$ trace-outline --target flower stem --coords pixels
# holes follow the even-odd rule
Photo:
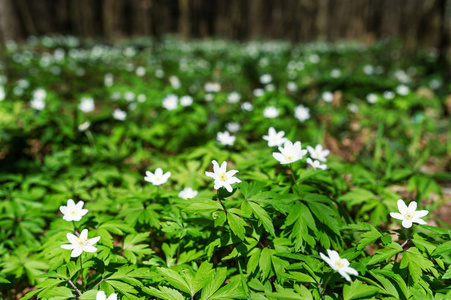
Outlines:
[[[82,260],[82,255],[80,255],[80,260],[79,258],[80,262],[81,272],[82,285],[84,285],[83,269]]]
[[[407,240],[402,244],[401,245],[402,248],[404,248],[404,246],[408,243],[409,239],[407,237]]]
[[[289,168],[291,171],[291,173],[293,184],[296,188],[299,198],[300,196],[300,191],[298,185],[297,185],[295,176],[294,171],[292,167],[292,164],[289,164]]]
[[[102,282],[104,281],[104,278],[102,278],[101,281],[96,284],[92,289],[93,290],[95,290],[101,283]]]
[[[94,139],[94,138],[90,130],[86,130],[85,133],[90,143],[92,148],[95,150],[96,150]]]
[[[69,277],[68,281],[74,289],[75,289],[79,296],[83,295],[82,294],[74,284]]]

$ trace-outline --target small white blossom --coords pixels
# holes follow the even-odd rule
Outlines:
[[[279,146],[278,149],[280,153],[276,152],[273,152],[273,157],[277,160],[282,164],[289,164],[297,161],[301,159],[307,152],[307,150],[302,150],[301,147],[301,142],[299,141],[295,142],[294,144],[290,141],[286,141],[283,147]]]
[[[346,259],[344,259],[340,258],[340,257],[336,251],[327,249],[328,257],[322,253],[319,253],[322,259],[334,270],[339,272],[339,274],[343,276],[347,281],[351,280],[350,276],[347,274],[358,276],[358,272],[354,269],[350,267],[349,266],[350,262]]]
[[[236,137],[235,136],[231,136],[229,132],[227,131],[223,132],[218,132],[217,135],[217,140],[220,144],[225,145],[233,145],[236,139]]]
[[[145,102],[147,98],[146,95],[143,94],[139,94],[137,97],[137,101],[141,103]]]
[[[321,164],[321,162],[317,160],[313,161],[311,158],[307,158],[306,161],[312,168],[317,169],[325,170],[328,167],[325,164]]]
[[[297,84],[294,82],[288,82],[287,85],[287,90],[291,92],[296,92],[298,88]]]
[[[88,209],[83,209],[84,201],[79,201],[76,205],[72,199],[67,200],[67,206],[60,206],[60,211],[64,214],[63,219],[67,221],[80,221],[82,217],[88,213]]]
[[[99,291],[96,295],[96,300],[117,300],[117,294],[113,293],[107,298],[105,292],[101,291]]]
[[[177,89],[179,89],[181,87],[181,83],[178,77],[174,76],[170,76],[169,80],[172,87],[172,88]]]
[[[124,98],[127,102],[131,102],[135,100],[135,93],[130,91],[128,91],[124,93]]]
[[[186,199],[190,199],[196,197],[198,195],[198,191],[193,190],[191,187],[187,187],[178,194],[179,197],[186,200]]]
[[[177,96],[173,94],[169,94],[164,98],[162,102],[162,106],[166,109],[170,111],[176,109],[178,106],[178,98]]]
[[[30,101],[30,106],[34,109],[39,111],[43,109],[44,109],[46,104],[44,100],[39,98],[35,98]]]
[[[341,76],[341,70],[337,69],[333,69],[330,73],[330,76],[333,78],[337,78]]]
[[[371,104],[373,104],[377,102],[378,100],[378,96],[376,94],[372,93],[371,93],[367,95],[366,98],[367,102]]]
[[[82,111],[86,113],[93,111],[95,107],[94,100],[91,98],[83,98],[82,97],[81,102],[79,105],[79,109]]]
[[[275,118],[279,116],[279,111],[276,107],[272,106],[268,106],[270,107],[266,107],[263,113],[264,117],[267,118]]]
[[[236,103],[240,101],[241,97],[241,95],[240,94],[236,92],[233,92],[229,94],[227,98],[227,102],[230,103]]]
[[[311,54],[308,59],[309,59],[310,62],[315,64],[319,63],[320,59],[319,55],[315,54]]]
[[[110,87],[112,86],[114,82],[114,78],[112,74],[111,73],[107,73],[106,75],[105,73],[104,80],[104,84],[106,87]]]
[[[328,156],[330,152],[329,150],[323,150],[323,148],[321,144],[319,144],[314,148],[310,146],[307,146],[307,149],[311,157],[311,158],[319,160],[323,162],[326,162],[327,160],[326,156]]]
[[[228,192],[232,192],[233,190],[231,184],[238,183],[242,181],[237,178],[233,176],[239,171],[235,170],[231,170],[227,172],[226,170],[227,166],[227,162],[225,161],[222,163],[220,167],[219,166],[216,160],[212,161],[214,173],[205,171],[205,175],[214,179],[214,188],[217,190],[222,187],[225,187]]]
[[[365,65],[363,68],[363,72],[367,75],[372,75],[374,72],[374,67],[371,65]]]
[[[296,107],[295,108],[294,114],[297,119],[301,122],[302,122],[309,119],[310,117],[309,108],[305,107],[301,105],[300,105]]]
[[[332,102],[334,98],[334,94],[333,93],[329,91],[324,91],[326,92],[323,92],[321,97],[322,99],[323,100],[328,103]]]
[[[216,93],[220,91],[221,89],[221,85],[219,83],[213,82],[207,82],[204,86],[204,90],[208,93]]]
[[[33,98],[35,99],[39,99],[44,100],[46,98],[47,94],[47,93],[44,89],[40,88],[41,89],[34,90],[33,93]]]
[[[193,102],[193,98],[191,96],[185,95],[187,96],[184,96],[180,98],[180,102],[181,106],[188,107],[186,106],[191,106]]]
[[[155,76],[158,78],[163,78],[165,74],[163,70],[161,69],[157,69],[155,72]]]
[[[89,239],[88,238],[88,230],[84,229],[80,234],[79,238],[75,235],[68,232],[66,236],[68,240],[71,244],[69,244],[61,245],[61,248],[68,250],[72,250],[71,255],[71,257],[76,257],[80,256],[83,252],[87,252],[92,253],[96,251],[98,249],[92,246],[100,240],[100,236]]]
[[[264,135],[263,138],[264,140],[268,141],[268,145],[269,147],[278,146],[278,147],[285,143],[288,139],[284,137],[283,137],[285,133],[284,131],[276,132],[276,130],[272,127],[270,127],[268,131],[268,135]]]
[[[126,118],[127,117],[127,113],[124,111],[120,109],[115,109],[113,112],[113,118],[117,120],[124,121]]]
[[[383,97],[388,100],[390,100],[394,98],[395,96],[394,92],[390,91],[386,91],[383,93]]]
[[[265,90],[268,91],[274,91],[275,89],[275,85],[273,84],[268,84],[265,86]]]
[[[0,86],[0,101],[3,101],[4,100],[6,95],[5,92],[4,87],[2,86]]]
[[[144,178],[144,180],[158,186],[159,185],[166,183],[171,175],[171,172],[166,172],[168,173],[163,174],[163,170],[161,168],[157,168],[155,171],[155,174],[149,171],[146,171],[146,175]]]
[[[85,122],[81,124],[78,126],[78,130],[81,132],[85,131],[89,128],[91,123],[89,121],[85,121]]]
[[[263,84],[267,84],[271,82],[272,82],[272,76],[269,74],[265,74],[260,77],[260,82]]]
[[[260,97],[264,95],[265,93],[266,92],[262,89],[258,88],[259,89],[255,89],[253,92],[253,95],[256,97]]]
[[[237,122],[230,122],[226,124],[226,129],[227,127],[228,131],[233,133],[238,132],[240,128],[240,124]]]
[[[207,93],[204,98],[206,102],[210,102],[214,99],[214,95],[209,93]]]
[[[137,76],[141,77],[145,75],[146,73],[146,69],[144,67],[140,66],[136,68],[135,72]]]
[[[121,97],[121,93],[119,92],[113,92],[111,95],[111,99],[114,101],[119,100]]]
[[[347,106],[350,111],[354,113],[357,113],[359,111],[359,107],[355,104],[353,103],[349,103],[351,104],[347,104],[349,105]]]
[[[402,220],[402,226],[406,228],[410,228],[412,225],[412,223],[425,224],[427,223],[423,220],[421,218],[427,215],[429,211],[425,210],[416,211],[417,205],[418,204],[414,201],[410,202],[409,206],[407,207],[403,200],[399,199],[397,202],[398,209],[400,213],[392,212],[391,211],[390,216],[396,219]]]
[[[252,111],[253,109],[253,105],[249,102],[245,102],[241,104],[241,109],[244,111]]]
[[[409,87],[408,87],[405,85],[399,85],[396,89],[396,91],[399,95],[403,96],[407,95],[410,91]]]

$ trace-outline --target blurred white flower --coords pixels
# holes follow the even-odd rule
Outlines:
[[[84,112],[87,113],[93,111],[95,108],[94,100],[91,98],[87,98],[83,97],[82,99],[81,97],[81,102],[79,105],[79,109]]]
[[[272,127],[270,127],[268,131],[268,135],[264,135],[263,138],[264,140],[268,141],[268,146],[271,147],[276,146],[280,146],[285,143],[288,139],[284,137],[283,137],[285,133],[284,131],[276,132],[276,130]]]
[[[114,101],[119,100],[121,97],[121,93],[119,92],[113,92],[111,95],[111,99]]]
[[[157,168],[155,171],[155,174],[149,171],[147,171],[145,172],[146,176],[145,175],[144,180],[151,183],[157,186],[166,183],[171,175],[171,172],[166,172],[168,173],[163,174],[163,170],[161,168]]]
[[[329,91],[324,91],[326,92],[323,92],[321,96],[322,100],[323,100],[328,103],[332,102],[334,98],[334,94],[333,93]]]
[[[268,84],[265,86],[265,90],[268,91],[274,91],[275,89],[275,88],[274,84]]]
[[[308,58],[310,62],[315,64],[319,63],[320,59],[320,57],[316,54],[311,54]]]
[[[271,82],[272,82],[272,76],[269,74],[265,74],[260,77],[260,82],[263,84],[267,84]]]
[[[30,101],[30,106],[34,109],[39,111],[43,109],[44,109],[46,104],[44,100],[39,98],[35,98]]]
[[[127,113],[124,111],[120,109],[115,109],[113,112],[113,118],[117,120],[124,121],[126,118],[127,117]]]
[[[442,84],[441,80],[437,79],[432,79],[429,83],[429,87],[432,89],[439,89],[442,85]]]
[[[60,206],[60,210],[63,215],[63,219],[67,221],[80,221],[82,217],[88,213],[88,209],[83,209],[84,201],[79,201],[76,205],[75,202],[71,199],[70,198],[67,202],[67,206]]]
[[[305,107],[301,105],[300,105],[296,107],[295,108],[294,114],[297,119],[301,122],[302,122],[309,119],[310,117],[309,108]]]
[[[319,144],[314,148],[310,146],[307,146],[307,149],[311,157],[311,158],[319,160],[323,162],[327,162],[327,158],[326,158],[330,153],[330,151],[326,149],[324,151],[321,144]]]
[[[190,199],[196,197],[198,195],[198,191],[193,190],[191,187],[187,187],[178,194],[179,197],[186,200],[186,199]]]
[[[371,65],[365,65],[363,68],[363,72],[367,75],[372,75],[374,72],[374,67]]]
[[[68,232],[66,236],[69,241],[72,244],[69,244],[61,245],[61,248],[68,250],[72,250],[71,255],[71,257],[76,257],[80,256],[83,252],[93,253],[98,249],[92,246],[100,240],[100,236],[95,237],[90,239],[88,239],[88,230],[84,228],[80,234],[79,238],[73,234],[69,233]]]
[[[163,78],[165,74],[163,70],[161,69],[157,69],[155,72],[155,76],[158,78]]]
[[[230,103],[235,103],[240,101],[241,97],[241,95],[240,94],[236,92],[233,92],[229,94],[227,98],[227,102]]]
[[[206,102],[210,102],[214,99],[214,95],[213,94],[209,94],[209,92],[207,95],[206,93],[204,98]]]
[[[410,91],[409,87],[408,87],[404,85],[399,85],[396,89],[396,91],[399,95],[404,96],[408,94],[409,94]]]
[[[417,205],[418,204],[414,201],[410,202],[409,206],[407,207],[403,200],[399,199],[397,202],[398,209],[400,213],[392,212],[391,211],[390,216],[396,219],[402,220],[402,226],[406,228],[410,228],[412,225],[412,223],[425,224],[427,223],[423,220],[421,218],[427,215],[429,211],[425,210],[416,211]]]
[[[108,73],[104,75],[104,85],[107,87],[111,87],[113,85],[114,81],[114,79],[113,74],[109,73]]]
[[[207,82],[204,86],[204,90],[208,93],[212,93],[216,92],[216,93],[220,91],[221,89],[221,85],[219,83],[215,82]]]
[[[193,98],[191,96],[185,95],[180,98],[180,102],[181,106],[188,107],[186,106],[191,106],[193,102]]]
[[[89,121],[85,121],[85,122],[80,124],[79,126],[78,124],[78,130],[81,132],[85,131],[90,127],[90,123]]]
[[[241,104],[241,109],[244,111],[252,111],[253,109],[253,105],[249,102],[245,102]]]
[[[329,258],[328,257],[322,253],[319,253],[322,259],[334,270],[339,272],[339,274],[343,276],[347,281],[351,280],[350,276],[347,274],[358,276],[358,272],[354,269],[350,267],[349,266],[349,260],[340,258],[337,252],[333,250],[327,250]]]
[[[265,118],[275,118],[279,116],[279,111],[276,107],[272,106],[270,106],[265,108],[263,114]]]
[[[35,99],[39,99],[44,100],[46,98],[47,94],[47,93],[44,89],[40,88],[33,91],[33,98]]]
[[[395,93],[391,91],[386,91],[383,93],[383,97],[388,100],[390,100],[394,98],[395,97]]]
[[[372,93],[371,93],[367,95],[366,98],[367,102],[371,104],[373,104],[377,102],[378,100],[378,96],[376,94]]]
[[[128,91],[124,93],[124,99],[129,102],[134,101],[135,99],[135,93],[130,91]]]
[[[253,95],[256,97],[260,97],[264,95],[265,93],[266,92],[262,89],[258,88],[253,91]]]
[[[143,94],[139,94],[137,97],[137,101],[141,103],[145,102],[147,98],[146,95]]]
[[[341,76],[341,70],[337,69],[333,69],[330,73],[330,76],[333,78],[337,78]]]
[[[294,144],[290,141],[286,141],[283,147],[279,146],[278,149],[280,153],[276,152],[273,152],[273,157],[277,160],[282,164],[289,164],[297,161],[301,159],[307,152],[307,150],[302,150],[301,147],[301,142],[299,141],[295,142]]]
[[[179,89],[181,87],[181,83],[178,77],[174,76],[170,76],[169,80],[172,87],[172,88],[177,89]]]
[[[240,128],[240,124],[237,122],[229,122],[226,125],[226,129],[227,127],[228,131],[233,133],[238,132]]]
[[[296,92],[298,88],[297,84],[294,82],[288,82],[287,85],[287,90],[291,92]]]
[[[17,86],[18,86],[23,89],[25,89],[29,87],[29,85],[30,85],[28,80],[24,79],[21,79],[17,81]]]
[[[146,73],[146,69],[142,66],[140,66],[136,68],[135,72],[137,76],[141,77],[145,75]]]
[[[3,101],[4,100],[6,95],[5,92],[4,87],[2,86],[0,86],[0,101]]]
[[[178,106],[178,99],[177,95],[171,94],[169,94],[164,98],[162,102],[162,106],[166,109],[170,111],[176,109]]]
[[[229,132],[227,131],[223,132],[218,132],[217,135],[217,140],[220,144],[225,145],[233,145],[236,139],[236,137],[235,136],[231,136]]]
[[[237,178],[233,176],[239,171],[235,170],[231,170],[227,172],[226,170],[227,166],[227,162],[225,161],[222,163],[220,167],[219,166],[216,160],[212,160],[213,167],[213,171],[215,172],[211,172],[205,171],[205,175],[214,179],[214,188],[217,190],[222,187],[225,187],[227,191],[231,193],[233,190],[231,184],[238,183],[242,181]]]
[[[357,113],[359,111],[359,107],[355,104],[353,103],[349,103],[351,104],[347,104],[349,105],[347,106],[350,111],[354,113]]]
[[[328,167],[325,164],[321,164],[321,162],[317,160],[313,161],[311,158],[307,158],[306,161],[312,168],[317,169],[325,170]]]
[[[105,292],[101,291],[99,291],[96,295],[96,300],[117,300],[117,294],[113,293],[107,298],[106,299],[106,295]]]

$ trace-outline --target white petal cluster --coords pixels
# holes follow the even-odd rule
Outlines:
[[[314,162],[311,158],[307,158],[306,161],[312,168],[317,169],[324,170],[328,167],[324,164],[321,164],[321,162],[317,160],[314,160]]]
[[[222,187],[225,187],[228,192],[232,192],[233,190],[231,184],[238,183],[242,181],[237,178],[233,176],[239,171],[235,170],[231,170],[227,172],[226,170],[227,166],[227,162],[225,160],[220,167],[216,160],[212,160],[213,167],[213,171],[215,172],[211,172],[205,171],[205,175],[214,179],[214,187],[216,190]]]
[[[295,142],[294,144],[290,141],[286,141],[283,147],[278,146],[278,151],[279,149],[280,153],[276,152],[273,152],[273,157],[277,160],[282,164],[289,164],[297,161],[301,159],[307,152],[307,150],[302,150],[301,147],[301,142],[299,141]]]
[[[326,91],[322,93],[321,98],[323,100],[328,103],[332,102],[334,98],[334,94],[333,93],[329,91]]]
[[[169,94],[164,98],[162,102],[162,106],[166,109],[170,111],[176,109],[178,106],[178,98],[177,96],[173,94]]]
[[[217,135],[217,140],[220,144],[225,145],[233,145],[236,139],[236,137],[235,136],[231,136],[229,132],[227,131],[223,131],[225,132],[218,132]]]
[[[71,255],[71,257],[77,257],[83,253],[81,252],[87,252],[92,253],[94,252],[98,249],[92,245],[96,243],[100,240],[100,236],[89,239],[88,238],[88,231],[89,230],[85,229],[81,232],[79,237],[71,233],[67,233],[66,237],[71,244],[69,244],[61,245],[61,248],[68,250],[72,250]]]
[[[63,219],[67,221],[80,221],[82,217],[88,213],[88,209],[83,209],[84,201],[79,201],[76,205],[75,202],[71,199],[70,198],[67,202],[67,206],[60,206],[60,211],[64,214]]]
[[[124,121],[126,118],[127,117],[127,113],[124,111],[120,109],[115,109],[113,112],[113,118],[117,120]]]
[[[311,158],[324,162],[328,161],[326,157],[329,155],[330,151],[326,149],[324,151],[321,144],[319,144],[314,148],[310,146],[307,146],[307,149],[311,157]]]
[[[154,185],[158,186],[162,184],[166,183],[171,175],[171,172],[166,172],[168,173],[163,174],[163,170],[161,168],[157,168],[155,171],[155,173],[149,172],[151,171],[146,171],[146,175],[144,178],[144,180],[153,184]]]
[[[279,110],[274,106],[270,106],[265,108],[263,114],[265,118],[275,118],[279,116]]]
[[[336,251],[327,249],[328,257],[322,253],[319,253],[322,259],[334,270],[339,272],[339,274],[343,276],[347,281],[351,280],[350,276],[347,274],[358,276],[358,272],[354,269],[350,267],[349,266],[350,262],[346,259],[342,259]]]
[[[227,98],[227,102],[230,103],[236,103],[240,101],[241,97],[241,95],[240,94],[236,92],[233,92],[229,94]]]
[[[116,293],[112,293],[107,299],[105,292],[101,291],[99,291],[96,295],[96,300],[117,300],[117,295]]]
[[[185,95],[180,98],[180,105],[184,107],[191,106],[193,103],[193,98],[191,96]]]
[[[378,100],[378,96],[376,94],[372,93],[371,93],[367,95],[366,98],[367,102],[371,104],[373,104],[377,102]]]
[[[177,195],[181,198],[187,200],[185,199],[190,199],[196,197],[198,195],[198,191],[194,190],[190,187],[188,187],[184,189]]]
[[[416,211],[417,205],[415,201],[410,202],[409,206],[407,207],[403,200],[399,199],[397,202],[399,213],[393,212],[390,213],[390,216],[396,219],[402,220],[402,226],[406,228],[410,228],[413,223],[426,224],[425,220],[420,219],[428,214],[428,210],[422,210]]]
[[[305,107],[301,105],[300,105],[296,107],[295,106],[294,114],[297,119],[301,122],[302,122],[309,119],[310,117],[309,108]]]
[[[91,98],[82,98],[80,103],[79,105],[79,109],[82,111],[86,113],[93,111],[95,107],[94,100]]]
[[[268,131],[268,135],[264,135],[263,138],[264,140],[268,141],[268,145],[269,147],[278,146],[278,147],[285,143],[288,139],[284,137],[285,132],[283,131],[276,132],[276,130],[272,127],[270,127]]]

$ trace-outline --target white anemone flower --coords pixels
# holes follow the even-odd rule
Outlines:
[[[321,96],[322,100],[323,100],[328,103],[332,102],[334,98],[334,94],[333,93],[329,91],[324,91],[326,92],[323,92]]]
[[[301,122],[302,122],[309,119],[310,117],[309,108],[305,107],[301,105],[300,105],[296,107],[295,106],[294,114],[297,119]]]
[[[302,150],[301,147],[301,142],[299,141],[295,142],[294,144],[290,141],[285,141],[283,149],[280,145],[278,148],[280,152],[281,153],[275,152],[273,152],[273,157],[277,160],[282,164],[289,164],[297,161],[301,159],[307,152],[307,150]]]
[[[285,132],[283,131],[276,132],[276,130],[272,127],[270,127],[268,131],[268,135],[264,135],[263,138],[264,140],[268,141],[268,146],[271,147],[276,146],[280,146],[285,143],[288,139],[284,137]]]
[[[185,95],[180,98],[180,102],[181,106],[188,107],[186,106],[191,106],[193,103],[193,98],[191,96]]]
[[[158,186],[162,184],[166,183],[171,175],[171,172],[166,172],[168,173],[163,174],[163,170],[161,168],[157,168],[155,171],[155,173],[149,172],[151,171],[146,171],[146,175],[144,178],[144,180],[153,184],[154,185]]]
[[[90,127],[91,123],[88,121],[86,121],[84,122],[79,125],[78,126],[78,130],[81,132],[85,131]]]
[[[198,195],[198,191],[194,190],[190,187],[188,187],[184,189],[177,195],[181,198],[187,200],[185,199],[190,199],[196,197]]]
[[[81,103],[79,105],[79,109],[84,112],[87,113],[93,111],[95,107],[94,100],[91,98],[85,98],[85,97],[81,99]]]
[[[236,92],[233,92],[229,94],[227,98],[227,102],[230,103],[236,103],[240,101],[241,97],[241,95],[240,94]]]
[[[225,132],[218,132],[217,135],[217,140],[220,144],[225,145],[233,145],[236,139],[236,137],[235,136],[231,136],[229,132],[227,131],[223,131]]]
[[[319,253],[321,257],[333,270],[338,271],[340,275],[344,277],[347,281],[351,281],[349,274],[353,275],[358,276],[358,272],[353,268],[349,267],[350,262],[346,259],[340,258],[339,254],[336,251],[327,249],[328,257],[322,253]]]
[[[84,201],[79,201],[76,205],[75,202],[71,199],[70,198],[67,202],[67,206],[60,206],[60,211],[64,214],[63,219],[67,221],[80,221],[82,217],[88,213],[88,209],[83,209]]]
[[[330,151],[326,149],[324,151],[321,144],[319,144],[314,148],[310,146],[307,146],[307,150],[309,151],[311,158],[322,161],[322,162],[326,162],[327,160],[326,156],[328,156],[330,152]]]
[[[410,228],[412,225],[412,223],[425,224],[427,223],[423,220],[421,218],[427,215],[429,211],[425,210],[422,210],[416,211],[417,205],[418,204],[414,201],[410,202],[409,206],[407,207],[403,200],[401,199],[397,200],[398,209],[400,213],[392,212],[390,214],[391,217],[397,219],[402,220],[402,226],[406,228]]]
[[[328,167],[324,164],[321,164],[321,162],[317,160],[313,161],[311,158],[307,158],[306,161],[312,168],[317,169],[324,170]]]
[[[120,109],[115,109],[113,112],[113,118],[117,120],[124,121],[126,118],[127,117],[127,113],[124,111]]]
[[[39,111],[43,109],[44,109],[46,104],[44,100],[40,98],[35,98],[30,101],[30,106],[34,109]]]
[[[264,117],[267,118],[275,118],[279,116],[279,110],[274,106],[268,106],[270,107],[266,107],[263,113]]]
[[[372,93],[371,93],[367,95],[366,98],[367,102],[371,104],[373,104],[377,102],[378,100],[378,96],[376,94]]]
[[[67,238],[71,244],[69,244],[61,245],[61,248],[68,250],[72,250],[71,255],[71,257],[76,257],[80,256],[83,252],[87,252],[92,253],[94,252],[98,249],[92,245],[96,243],[100,240],[100,236],[95,237],[90,239],[88,239],[88,231],[89,230],[85,229],[81,232],[79,237],[71,233],[67,233],[66,238],[67,236]]]
[[[96,295],[96,300],[117,300],[117,295],[116,293],[112,293],[107,299],[105,292],[101,291],[99,291]]]
[[[252,111],[254,107],[253,106],[250,102],[245,102],[241,104],[241,109],[244,111]]]
[[[269,74],[265,74],[260,77],[260,82],[263,84],[269,84],[272,80],[272,76]]]
[[[237,178],[233,176],[239,171],[235,170],[231,170],[227,172],[226,170],[227,166],[227,162],[225,160],[220,167],[216,160],[212,160],[213,167],[213,171],[215,172],[211,172],[205,171],[205,175],[214,179],[214,188],[217,190],[222,187],[225,187],[228,192],[232,192],[233,190],[231,184],[238,183],[242,181]]]
[[[178,99],[177,95],[173,94],[169,94],[163,99],[162,106],[166,109],[170,111],[176,109],[178,106]]]
[[[230,133],[231,131],[232,133],[237,132],[239,131],[241,127],[239,123],[237,122],[228,122],[226,125],[226,127]]]

